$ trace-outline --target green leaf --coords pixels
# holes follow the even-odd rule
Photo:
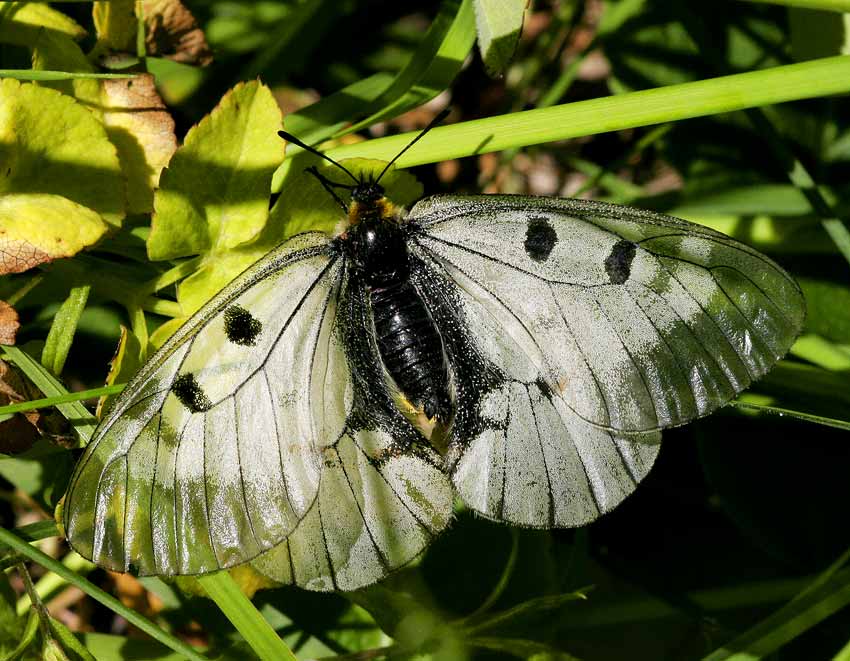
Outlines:
[[[14,661],[23,655],[30,647],[35,640],[38,629],[39,620],[35,611],[31,611],[28,616],[24,630],[20,634],[17,644],[10,652],[3,657],[4,661]]]
[[[0,162],[5,170],[0,178],[0,194],[23,193],[40,193],[60,195],[97,213],[110,224],[118,224],[124,215],[124,183],[115,148],[109,140],[103,127],[89,111],[69,97],[46,87],[3,78],[0,82]]]
[[[62,622],[50,617],[50,624],[51,630],[56,640],[64,654],[70,661],[97,661],[95,657],[87,650],[70,630]]]
[[[59,195],[43,193],[12,193],[0,196],[0,234],[3,238],[4,247],[0,255],[0,274],[20,273],[41,264],[62,258],[70,257],[97,242],[108,230],[108,224],[93,210]]]
[[[46,340],[41,359],[42,364],[56,376],[61,374],[70,349],[79,320],[85,308],[91,287],[87,285],[73,287],[65,302],[60,307],[55,316]]]
[[[135,43],[137,32],[137,22],[135,14],[136,0],[111,0],[107,2],[95,2],[91,12],[98,38],[98,47],[114,51],[131,52],[135,51]]]
[[[435,97],[449,86],[461,68],[475,41],[474,17],[470,0],[446,0],[441,5],[440,11],[410,59],[395,76],[382,72],[356,82],[286,117],[285,128],[308,144],[314,144],[335,135],[343,135],[395,116],[419,106]],[[287,159],[275,175],[273,190],[280,190],[280,181],[290,165]],[[351,126],[346,125],[353,117],[360,117],[366,114],[367,118]]]
[[[46,32],[58,33],[73,39],[80,39],[86,35],[86,31],[78,24],[65,14],[49,7],[46,3],[24,2],[4,2],[0,16],[0,42],[24,46],[33,47]]]
[[[48,397],[69,394],[64,386],[37,361],[28,354],[18,347],[2,346],[0,350],[3,354],[3,358],[15,363],[42,393]],[[57,404],[57,408],[72,425],[85,445],[90,439],[96,425],[96,420],[80,401],[74,401],[66,403]]]
[[[845,569],[817,588],[799,596],[764,620],[706,656],[702,661],[754,661],[764,658],[839,610],[850,605],[850,570]]]
[[[526,0],[473,0],[481,56],[489,73],[494,76],[503,73],[512,59],[518,43],[522,28]]]
[[[87,58],[79,45],[64,34],[48,31],[41,34],[33,47],[32,65],[34,70],[50,71],[55,70],[89,74],[97,72],[95,67]],[[82,78],[75,78],[68,80],[42,81],[42,85],[56,90],[75,98],[97,115],[100,108],[100,85],[96,79]]]
[[[241,591],[228,572],[224,571],[211,574],[198,576],[197,580],[251,646],[262,661],[279,661],[283,660],[296,661],[296,657]]]
[[[149,257],[154,261],[204,253],[210,260],[254,238],[267,220],[271,177],[283,158],[283,141],[275,134],[282,124],[280,111],[269,89],[260,82],[239,83],[226,94],[215,109],[188,133],[183,145],[175,152],[167,169],[163,171],[154,202],[155,211],[148,246]]]
[[[9,582],[9,576],[5,573],[0,579],[0,655],[7,653],[15,647],[22,636],[23,630],[26,624],[24,620],[18,617],[15,608],[16,595]]]

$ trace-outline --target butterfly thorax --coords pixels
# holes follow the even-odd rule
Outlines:
[[[352,200],[352,206],[370,213],[360,215],[340,240],[344,252],[350,261],[355,277],[360,278],[368,294],[379,353],[384,366],[408,402],[425,413],[427,418],[448,422],[451,416],[448,370],[442,340],[425,302],[410,280],[410,264],[405,231],[397,220],[390,204],[383,205],[382,197],[375,200]]]

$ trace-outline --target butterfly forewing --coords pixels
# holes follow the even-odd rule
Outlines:
[[[199,574],[243,562],[284,540],[310,508],[318,491],[322,446],[334,442],[344,429],[352,394],[344,352],[334,332],[343,263],[330,253],[326,236],[310,232],[292,239],[259,261],[223,291],[169,340],[130,384],[98,428],[74,474],[65,504],[67,537],[74,548],[101,565],[123,571],[131,569],[142,574]]]
[[[804,304],[799,288],[781,268],[761,254],[721,234],[684,221],[652,213],[586,201],[502,196],[430,198],[413,208],[411,218],[421,228],[414,238],[424,256],[441,264],[463,297],[466,323],[485,351],[498,353],[500,368],[522,382],[539,375],[583,421],[621,433],[638,433],[678,425],[711,412],[763,374],[787,351],[803,324]]]

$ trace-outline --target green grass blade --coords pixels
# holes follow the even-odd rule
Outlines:
[[[227,571],[221,571],[216,573],[198,576],[197,580],[234,626],[263,661],[297,661],[295,656],[243,593]]]
[[[450,0],[442,4],[440,12],[409,62],[395,76],[385,73],[379,73],[357,82],[285,118],[286,129],[307,143],[314,144],[332,136],[342,129],[351,117],[370,115],[365,120],[345,129],[339,135],[350,133],[389,117],[393,117],[426,102],[447,88],[458,72],[474,43],[475,33],[470,0]],[[289,155],[297,151],[293,147]]]
[[[407,167],[546,142],[709,115],[795,100],[850,92],[850,55],[820,59],[758,71],[732,75],[515,113],[436,128],[418,144],[399,159],[398,167]],[[330,157],[338,160],[352,157],[388,159],[399,153],[415,136],[414,132],[352,145],[340,146],[327,152]]]
[[[428,101],[448,86],[457,74],[474,44],[475,32],[471,0],[444,0],[441,9],[419,47],[407,64],[388,87],[371,105],[379,109],[365,119],[352,125],[339,134],[343,135],[359,131],[378,122],[397,116]]]
[[[17,347],[11,346],[1,346],[3,358],[12,362],[23,371],[38,389],[48,397],[66,396],[69,394],[65,387],[36,360]],[[60,403],[56,405],[61,414],[72,424],[84,445],[88,443],[94,431],[97,421],[80,401],[71,401],[66,403]]]
[[[839,610],[850,605],[850,570],[844,570],[815,590],[809,592],[789,603],[755,626],[705,657],[702,661],[753,661],[765,657]]]
[[[200,654],[190,646],[164,631],[151,622],[123,604],[117,599],[67,568],[60,562],[52,558],[4,528],[0,528],[0,542],[10,547],[30,560],[57,574],[71,584],[75,585],[87,594],[121,616],[160,643],[194,661],[206,661],[206,657]]]
[[[763,4],[773,4],[799,8],[814,9],[841,12],[850,12],[850,0],[744,0],[748,2]]]
[[[18,403],[4,406],[0,406],[0,415],[22,412],[44,408],[66,403],[75,402],[106,395],[116,394],[122,391],[126,384],[117,384],[83,391],[70,392],[66,394]]]
[[[87,285],[72,287],[67,299],[62,304],[56,314],[47,336],[41,359],[42,364],[55,375],[61,374],[73,340],[79,320],[86,306],[91,287]]]
[[[782,417],[792,417],[801,420],[839,429],[850,431],[850,421],[841,420],[775,406],[739,400],[735,400],[728,405],[746,411],[753,411],[773,414]]]
[[[19,69],[0,69],[0,78],[11,78],[19,80],[32,81],[55,81],[79,79],[118,79],[135,78],[138,76],[132,73],[118,74],[87,73],[44,70]]]

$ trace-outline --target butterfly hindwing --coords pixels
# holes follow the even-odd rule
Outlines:
[[[312,505],[318,492],[322,447],[342,434],[351,405],[352,390],[343,347],[334,334],[343,263],[329,251],[325,235],[307,232],[290,240],[255,264],[204,307],[167,342],[128,385],[100,425],[73,475],[65,505],[66,535],[74,548],[101,566],[143,574],[197,574],[239,564],[278,544],[293,530]]]
[[[354,387],[354,404],[345,429],[334,441],[322,449],[323,462],[318,495],[313,507],[285,542],[253,561],[254,567],[277,582],[295,584],[314,590],[350,590],[373,583],[415,558],[449,522],[452,509],[453,489],[443,470],[442,458],[422,439],[417,431],[396,408],[382,369],[365,290],[355,277],[347,280],[337,332],[346,349]]]
[[[505,349],[512,338],[492,334],[504,329],[493,328],[489,335],[477,335],[470,320],[478,305],[449,274],[447,265],[423,255],[414,261],[413,280],[428,300],[432,314],[441,331],[454,376],[456,414],[448,434],[446,465],[459,495],[468,506],[490,518],[530,527],[575,527],[589,522],[611,509],[631,493],[652,466],[659,450],[660,432],[650,432],[628,437],[594,426],[580,419],[540,376],[544,373],[529,362],[522,377],[508,371],[506,359],[518,360],[513,348]]]

